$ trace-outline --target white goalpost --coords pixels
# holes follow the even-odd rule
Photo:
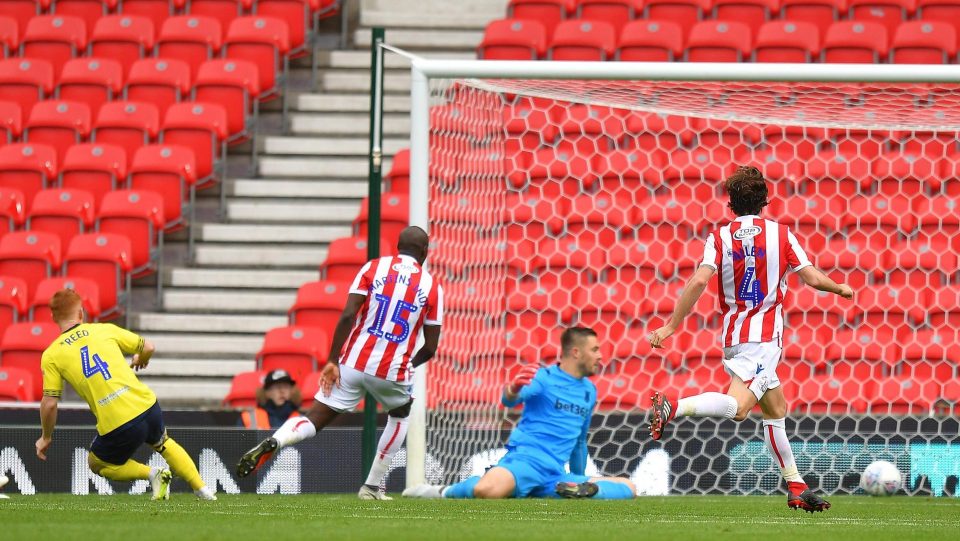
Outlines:
[[[803,290],[794,280],[785,303],[784,358],[778,371],[789,403],[787,430],[800,470],[814,488],[827,493],[856,493],[859,474],[873,460],[893,461],[905,475],[905,492],[939,495],[955,492],[960,469],[960,385],[951,382],[960,377],[960,284],[956,255],[960,248],[960,65],[903,65],[475,61],[411,59],[410,223],[431,233],[429,266],[444,286],[447,305],[439,355],[416,371],[406,458],[406,485],[456,482],[495,463],[517,416],[498,405],[503,382],[523,365],[556,360],[559,332],[568,325],[588,325],[600,331],[605,368],[595,379],[599,400],[589,440],[591,471],[632,477],[641,494],[771,494],[780,490],[780,473],[765,453],[758,414],[748,421],[682,420],[662,442],[652,442],[645,427],[650,392],[663,389],[671,397],[727,388],[720,360],[716,292],[710,288],[665,353],[649,350],[647,330],[665,318],[699,258],[705,231],[728,216],[720,185],[737,164],[758,166],[770,183],[770,204],[763,213],[792,227],[815,264],[837,280],[851,283],[859,295],[851,307]]]

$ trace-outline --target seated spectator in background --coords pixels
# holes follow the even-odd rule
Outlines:
[[[291,376],[285,370],[279,369],[268,373],[264,379],[263,387],[257,391],[257,407],[250,411],[244,411],[241,416],[243,425],[247,428],[264,430],[281,426],[287,419],[300,415],[299,408],[302,401],[300,392]]]

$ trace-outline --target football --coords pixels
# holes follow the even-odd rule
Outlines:
[[[861,488],[868,494],[874,496],[889,496],[894,494],[902,488],[902,474],[894,464],[890,462],[881,460],[869,464],[862,474],[860,484]]]

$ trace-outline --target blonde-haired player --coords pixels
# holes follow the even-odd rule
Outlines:
[[[134,333],[111,324],[85,323],[81,297],[73,289],[63,289],[54,294],[49,305],[55,322],[60,327],[61,336],[43,352],[41,363],[43,375],[43,396],[40,407],[42,434],[35,444],[38,457],[45,461],[56,423],[58,405],[65,379],[87,403],[97,420],[97,435],[91,446],[88,461],[92,472],[114,481],[150,480],[154,499],[168,499],[170,482],[174,473],[185,480],[200,499],[217,500],[214,492],[205,485],[193,461],[181,446],[166,434],[161,411],[155,394],[136,377],[134,370],[145,369],[155,349],[151,343]],[[171,469],[151,468],[130,458],[143,443],[148,444],[166,460]],[[132,363],[128,365],[124,355],[132,355]]]

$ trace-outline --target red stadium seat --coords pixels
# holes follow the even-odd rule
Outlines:
[[[284,369],[297,381],[302,381],[309,373],[318,371],[328,354],[328,334],[326,330],[309,326],[298,325],[271,329],[266,333],[262,347],[256,355],[257,369],[264,370]]]
[[[507,10],[508,18],[536,21],[540,22],[545,28],[548,40],[552,37],[554,30],[558,24],[566,18],[573,5],[569,0],[510,0]]]
[[[949,363],[955,367],[960,367],[960,338],[958,338],[957,330],[953,328],[942,327],[935,329],[921,329],[913,331],[906,335],[903,344],[903,360],[909,362],[926,361],[930,362],[941,361]]]
[[[880,328],[884,326],[888,326],[900,329],[906,329],[920,325],[925,321],[926,317],[924,288],[900,287],[884,285],[875,285],[857,289],[857,301],[855,306],[851,307],[847,317],[848,321],[855,326],[865,324],[872,328]]]
[[[9,233],[0,239],[0,274],[19,278],[23,280],[26,286],[27,297],[31,299],[40,281],[57,274],[61,260],[61,245],[58,237],[50,233],[40,232],[24,232]]]
[[[840,21],[835,23],[828,29],[823,42],[822,53],[822,61],[828,63],[878,63],[887,57],[888,51],[888,36],[886,28],[882,24],[874,22]]]
[[[761,26],[767,21],[773,19],[775,14],[780,12],[780,0],[715,0],[713,10],[713,19],[718,20],[739,22],[747,25],[750,29],[754,36]]]
[[[904,213],[904,209],[912,208],[911,200],[905,195],[891,195],[877,194],[872,196],[852,199],[847,206],[847,211],[841,215],[841,227],[847,228],[850,232],[856,231],[869,234],[875,232],[892,232],[896,230],[903,234],[910,234],[916,229],[916,216],[911,213]]]
[[[884,262],[884,268],[888,269],[885,281],[889,286],[915,288],[936,288],[946,285],[954,274],[958,264],[957,254],[947,242],[927,239],[919,237],[891,245]]]
[[[804,189],[806,193],[829,197],[838,195],[848,197],[861,193],[866,193],[869,188],[869,183],[872,179],[872,156],[866,156],[856,151],[827,150],[817,153],[807,161],[805,176],[808,180]]]
[[[59,186],[71,190],[80,190],[90,193],[93,197],[94,211],[99,207],[104,196],[112,190],[119,189],[126,178],[127,168],[127,157],[122,148],[110,144],[91,143],[72,146],[68,149],[61,168]]]
[[[219,179],[225,178],[224,172],[226,155],[227,125],[227,113],[225,108],[216,102],[201,103],[197,102],[190,103],[186,102],[171,106],[167,111],[160,133],[159,139],[161,143],[186,147],[194,150],[197,184],[199,188],[210,186]]]
[[[690,32],[685,51],[685,60],[693,62],[739,62],[750,57],[752,41],[750,28],[743,23],[722,21],[703,21],[694,25]]]
[[[186,0],[124,0],[119,5],[118,12],[124,15],[137,16],[143,16],[151,21],[155,30],[160,28],[165,20],[186,5]]]
[[[52,323],[18,323],[7,328],[4,332],[0,341],[0,365],[3,369],[18,368],[26,371],[32,375],[33,379],[32,396],[37,397],[42,396],[42,375],[40,367],[42,352],[60,336],[60,328]]]
[[[477,55],[479,59],[490,60],[536,60],[546,55],[546,28],[537,20],[503,19],[490,22],[485,29],[483,38],[477,49]]]
[[[35,104],[24,127],[23,136],[23,141],[38,144],[47,144],[54,148],[57,153],[58,161],[62,162],[69,147],[82,142],[89,136],[92,118],[90,108],[86,104],[77,102],[56,100],[48,100]]]
[[[919,236],[917,240],[929,242],[938,246],[946,246],[953,251],[957,251],[960,246],[950,242],[941,242],[943,234],[952,239],[956,236],[949,231],[956,231],[960,224],[960,215],[956,211],[960,206],[960,197],[947,195],[923,197],[916,199],[914,212],[918,219]]]
[[[332,336],[339,318],[346,303],[351,281],[340,281],[322,280],[303,284],[298,290],[296,299],[288,313],[290,324],[299,326],[314,327],[321,329]],[[354,276],[359,269],[354,270]]]
[[[957,32],[953,25],[947,22],[929,21],[910,21],[900,24],[896,29],[890,51],[890,62],[901,64],[951,64],[957,53]]]
[[[26,316],[28,303],[27,287],[25,283],[22,279],[12,276],[2,275],[0,278],[0,332],[16,322]]]
[[[24,196],[19,190],[11,188],[0,188],[0,236],[12,231],[23,225],[25,218],[25,209]]]
[[[94,203],[93,197],[89,192],[77,190],[49,189],[38,192],[27,215],[26,229],[33,232],[42,231],[57,235],[60,240],[61,246],[67,246],[73,236],[89,231],[93,225]]]
[[[260,90],[259,99],[264,101],[286,95],[286,83],[288,76],[288,55],[290,48],[290,37],[288,28],[285,21],[271,17],[256,16],[239,18],[230,25],[223,47],[224,58],[254,62],[257,67],[259,75],[258,85]]]
[[[290,54],[291,58],[303,56],[309,50],[312,28],[310,17],[311,2],[306,0],[256,0],[254,7],[255,15],[263,17],[272,17],[284,21],[289,29]]]
[[[111,101],[121,95],[123,87],[123,68],[119,63],[112,59],[78,58],[67,61],[63,69],[57,89],[57,99],[85,103],[90,109],[94,118],[104,103]]]
[[[409,225],[409,201],[407,195],[397,194],[383,194],[381,209],[381,238],[391,246],[395,245],[399,237],[400,231]],[[359,216],[353,221],[354,235],[362,237],[367,236],[367,213],[368,205],[366,197],[361,203]]]
[[[258,370],[256,371],[244,372],[236,374],[232,380],[230,389],[223,401],[224,406],[239,408],[248,408],[257,406],[257,391],[262,387],[267,371]]]
[[[241,60],[213,60],[202,64],[194,85],[194,100],[202,102],[218,103],[224,106],[227,112],[228,143],[233,144],[242,142],[254,136],[258,111],[258,100],[260,93],[258,69],[255,64]]]
[[[74,16],[42,15],[34,17],[30,20],[21,41],[21,55],[30,58],[42,58],[50,62],[55,74],[59,74],[63,66],[69,59],[79,56],[85,51],[87,40],[87,30],[83,19]]]
[[[644,0],[577,0],[576,5],[577,18],[582,20],[599,21],[605,22],[613,26],[616,33],[620,34],[627,22],[642,16]]]
[[[12,101],[18,104],[25,115],[37,102],[52,96],[54,91],[54,67],[48,60],[11,58],[4,60],[0,60],[0,100]]]
[[[930,381],[922,382],[907,378],[891,377],[878,381],[874,388],[875,392],[870,395],[870,412],[874,414],[905,415],[929,414],[932,404],[936,399],[940,389],[939,383]]]
[[[4,367],[0,369],[0,402],[11,401],[33,402],[39,400],[34,394],[35,387],[34,374],[27,370],[14,367],[8,368]]]
[[[132,250],[130,240],[125,236],[101,233],[93,233],[76,236],[72,239],[64,257],[63,276],[70,278],[87,278],[97,282],[100,294],[101,318],[109,316],[113,317],[129,312],[129,303],[131,290]]]
[[[18,33],[22,36],[26,30],[29,20],[47,10],[50,6],[50,0],[8,0],[4,2],[4,13],[16,20],[18,27]]]
[[[932,21],[945,22],[953,25],[959,34],[960,32],[960,3],[956,0],[917,0],[916,7],[917,18],[926,21]]]
[[[645,12],[644,19],[651,20],[671,21],[681,26],[684,34],[688,34],[697,22],[706,18],[712,8],[713,2],[709,0],[648,0],[645,4]]]
[[[95,24],[98,20],[114,10],[118,4],[118,0],[55,0],[51,5],[51,14],[62,16],[73,16],[82,19],[85,25],[86,30],[89,31],[93,29]]]
[[[616,34],[614,29],[609,23],[578,20],[562,21],[555,29],[547,54],[548,58],[552,60],[593,60],[600,61],[613,59],[616,47]]]
[[[850,284],[853,288],[858,289],[869,284],[873,284],[882,279],[882,265],[885,259],[885,249],[872,246],[861,238],[852,235],[851,237],[828,240],[824,247],[816,251],[808,250],[808,254],[816,254],[815,259],[817,265],[836,281]]]
[[[829,375],[820,375],[812,378],[799,387],[796,399],[791,404],[792,411],[810,414],[829,414],[836,415],[840,414],[863,413],[867,410],[867,398],[873,390],[874,385],[872,381],[866,380],[851,379]]]
[[[35,196],[38,192],[51,186],[56,178],[58,161],[55,150],[49,145],[23,143],[0,146],[0,188],[14,189],[22,193],[24,204],[27,211]]]
[[[159,194],[150,191],[118,190],[108,193],[104,198],[96,220],[97,231],[101,233],[110,233],[126,236],[131,242],[130,256],[134,278],[161,271],[161,252],[163,244],[163,229],[164,225],[163,200]]]
[[[9,56],[15,56],[19,50],[19,26],[15,18],[4,16],[0,16],[0,58],[5,58]]]
[[[404,193],[409,193],[409,170],[410,164],[409,149],[405,148],[397,152],[391,159],[391,166],[389,171],[385,178],[385,192]]]
[[[155,28],[153,22],[147,17],[131,15],[117,15],[103,17],[97,20],[90,39],[90,53],[92,57],[113,59],[121,65],[123,78],[127,76],[133,63],[152,54],[155,41]]]
[[[0,145],[8,144],[19,138],[22,130],[22,112],[18,103],[10,101],[0,101],[0,131],[4,135],[0,135]]]
[[[810,63],[820,58],[820,45],[819,32],[816,26],[812,23],[797,21],[771,21],[763,24],[758,31],[753,56],[754,62],[783,62]]]
[[[250,10],[254,0],[189,0],[188,7],[189,14],[193,16],[201,16],[213,18],[218,21],[222,28],[228,28],[232,21],[241,16]]]
[[[320,275],[322,280],[352,282],[360,268],[369,260],[367,252],[368,248],[366,237],[347,237],[334,240],[329,245],[326,259],[320,266]],[[386,241],[381,239],[379,245],[381,257],[393,253],[393,247]]]
[[[131,189],[158,192],[163,199],[163,203],[165,230],[177,229],[193,222],[192,214],[189,218],[183,215],[184,206],[191,214],[195,207],[196,161],[193,151],[189,148],[173,145],[148,145],[139,149],[134,157],[130,170],[129,185]]]
[[[153,104],[137,102],[111,102],[102,107],[91,132],[91,141],[103,145],[113,145],[121,148],[124,152],[129,164],[138,149],[154,141],[159,133],[159,114],[157,109]]]
[[[163,116],[171,105],[190,99],[191,77],[189,65],[183,61],[172,59],[143,59],[135,62],[131,68],[124,92],[124,99],[134,102],[139,102],[155,106],[159,115]]]
[[[682,58],[684,43],[684,36],[682,27],[671,21],[652,20],[646,21],[639,20],[629,22],[623,27],[618,44],[617,55],[617,60],[624,61],[673,61]]]
[[[881,24],[886,28],[888,36],[892,36],[901,22],[905,21],[913,14],[916,4],[916,0],[848,0],[849,18],[853,20],[872,22]]]
[[[223,27],[218,20],[210,17],[196,16],[176,16],[168,19],[164,22],[157,39],[156,50],[157,59],[169,60],[173,59],[185,62],[190,67],[190,77],[195,78],[201,64],[219,55],[222,43]]]
[[[813,24],[817,27],[819,36],[824,36],[834,22],[846,17],[848,0],[781,0],[781,19],[793,22],[804,22]]]
[[[876,180],[875,191],[881,194],[895,195],[904,193],[911,194],[940,193],[942,178],[940,174],[940,161],[938,157],[896,150],[886,152],[873,161],[873,175]]]
[[[100,317],[99,298],[99,288],[94,281],[82,278],[55,277],[46,279],[39,283],[36,292],[31,300],[29,307],[29,316],[31,321],[54,323],[52,314],[49,308],[49,303],[54,294],[63,289],[72,289],[80,295],[85,315],[92,321],[96,321]]]

